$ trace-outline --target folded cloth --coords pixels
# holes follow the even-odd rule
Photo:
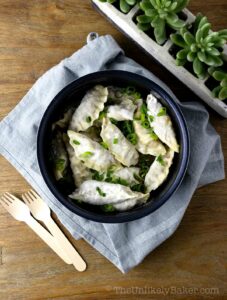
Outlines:
[[[224,178],[224,166],[220,138],[214,129],[209,123],[209,116],[206,110],[201,104],[194,102],[180,103],[166,85],[151,73],[134,61],[126,57],[122,50],[111,36],[105,36],[94,39],[70,57],[65,59],[44,74],[33,86],[22,100],[7,117],[0,122],[0,152],[26,179],[37,192],[41,195],[63,224],[75,238],[83,238],[119,268],[124,273],[140,263],[144,257],[169,237],[177,228],[196,188]],[[51,193],[43,180],[38,166],[36,154],[36,143],[38,127],[44,112],[49,104],[58,92],[72,81],[86,74],[101,70],[114,70],[125,70],[142,75],[152,80],[161,86],[179,103],[188,124],[191,144],[191,151],[188,169],[183,181],[176,193],[160,208],[152,214],[138,220],[121,224],[102,224],[87,220],[76,215],[63,206]]]

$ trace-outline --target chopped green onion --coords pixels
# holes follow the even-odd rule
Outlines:
[[[111,204],[104,204],[106,205],[102,205],[101,208],[104,212],[111,212],[115,211],[115,209],[113,205]]]
[[[100,143],[100,144],[103,148],[108,149],[108,144],[103,141],[103,142]]]
[[[131,186],[131,190],[134,191],[139,192],[143,192],[144,187],[143,184],[139,183],[140,184],[133,184],[135,185]]]
[[[66,162],[65,159],[58,158],[60,159],[57,159],[55,163],[56,165],[56,169],[59,171],[63,171],[65,167]]]
[[[137,137],[135,133],[131,133],[127,135],[127,139],[134,145],[138,144],[137,143]]]
[[[133,175],[134,179],[140,182],[142,179],[140,176],[135,173]]]
[[[78,145],[80,145],[80,142],[76,140],[73,140],[73,144]]]
[[[90,123],[92,119],[90,118],[92,117],[88,116],[86,118],[86,122],[89,123]]]
[[[110,118],[111,123],[114,123],[112,124],[117,125],[118,121],[113,118]]]
[[[151,128],[150,127],[150,125],[148,121],[146,120],[141,122],[142,127],[146,128],[147,129]]]
[[[125,186],[129,186],[129,182],[126,180],[122,178],[118,177],[113,177],[110,182],[116,184],[124,185]]]
[[[102,120],[107,114],[107,110],[105,107],[104,110],[99,113],[99,118],[97,119]]]
[[[130,133],[133,133],[134,130],[133,129],[132,122],[130,121],[124,121],[123,124],[123,128],[126,134],[126,135]]]
[[[144,113],[146,116],[147,112],[147,106],[143,103],[141,106],[140,111],[141,109],[141,113]]]
[[[166,108],[164,107],[162,107],[157,115],[158,116],[165,116],[167,113]]]
[[[99,181],[103,181],[105,176],[103,175],[105,174],[102,174],[97,171],[92,170],[93,172],[92,179],[95,180]]]
[[[155,159],[163,166],[165,166],[165,161],[164,163],[163,157],[164,156],[160,155]]]
[[[118,144],[118,138],[114,138],[113,140],[113,144]]]
[[[141,94],[139,92],[135,92],[133,95],[133,97],[136,99],[134,100],[138,100],[142,98]]]
[[[100,188],[101,187],[96,187],[96,191],[98,192],[100,196],[105,197],[106,195],[107,194],[103,192]]]
[[[94,153],[89,151],[85,152],[79,156],[82,158],[88,158],[94,155]]]
[[[152,122],[154,121],[154,116],[150,115],[148,116],[151,123]]]
[[[157,141],[158,140],[158,136],[154,133],[153,129],[151,129],[150,135],[152,139],[152,140]]]
[[[136,91],[135,87],[131,86],[127,86],[129,87],[126,87],[125,92],[127,95],[131,95],[135,93]]]

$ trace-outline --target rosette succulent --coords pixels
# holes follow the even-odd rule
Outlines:
[[[176,56],[176,64],[181,66],[185,64],[187,61],[193,63],[193,70],[196,75],[200,78],[204,78],[207,74],[207,70],[209,66],[216,67],[223,65],[222,51],[227,39],[227,30],[225,29],[218,32],[211,32],[211,25],[208,21],[206,17],[198,14],[192,27],[190,28],[183,28],[177,33],[171,35],[170,37],[173,43],[183,49],[178,52]]]
[[[213,96],[220,99],[220,100],[224,100],[227,99],[227,72],[220,68],[218,68],[210,67],[208,70],[209,74],[216,80],[219,81],[219,85],[212,90],[212,92]]]
[[[154,29],[154,35],[156,40],[158,44],[163,44],[167,38],[166,35],[166,27],[168,26],[174,30],[178,30],[185,26],[185,21],[181,20],[178,15],[186,6],[190,0],[142,0],[140,3],[140,7],[144,12],[144,14],[137,17],[137,23],[138,28],[144,31],[149,30],[152,26]]]
[[[120,10],[125,13],[127,13],[131,10],[132,6],[133,6],[138,2],[140,1],[137,0],[98,0],[102,2],[107,2],[111,4],[118,2],[119,4]]]

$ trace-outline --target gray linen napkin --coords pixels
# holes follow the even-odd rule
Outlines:
[[[37,132],[41,118],[49,103],[60,90],[72,81],[82,76],[95,71],[110,69],[125,70],[145,76],[162,86],[177,101],[176,97],[172,93],[162,82],[151,73],[124,55],[122,50],[111,36],[104,36],[94,40],[75,53],[70,57],[65,59],[47,72],[36,82],[24,98],[0,124],[0,152],[26,179],[31,185],[45,200],[51,208],[57,215],[59,219],[75,238],[83,238],[119,268],[124,273],[140,263],[146,255],[168,238],[177,228],[196,188],[201,186],[224,178],[223,154],[221,148],[220,138],[209,122],[209,115],[203,106],[196,102],[180,103],[180,105],[188,124],[191,142],[191,152],[188,170],[182,183],[178,190],[165,205],[152,214],[139,220],[122,224],[101,224],[87,220],[75,215],[61,205],[48,189],[39,171],[36,154],[36,144]]]

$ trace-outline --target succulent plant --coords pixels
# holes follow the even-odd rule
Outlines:
[[[185,26],[185,22],[178,17],[178,13],[182,11],[186,6],[190,0],[142,0],[140,3],[140,8],[146,13],[137,17],[137,23],[138,28],[144,31],[149,30],[152,26],[154,29],[154,35],[156,40],[158,44],[163,44],[166,39],[166,26],[168,26],[175,30],[177,30]]]
[[[128,13],[132,7],[133,6],[139,1],[137,0],[98,0],[102,2],[107,2],[111,4],[116,3],[114,2],[119,2],[119,6],[121,11],[125,13]]]
[[[209,74],[216,80],[220,82],[218,86],[213,89],[212,92],[213,96],[220,99],[220,100],[224,100],[227,99],[227,72],[220,68],[218,68],[210,67],[208,70]]]
[[[187,61],[193,63],[193,70],[197,77],[202,78],[206,77],[208,66],[217,67],[223,65],[222,51],[227,39],[227,30],[225,29],[218,32],[211,32],[211,25],[208,21],[206,17],[198,14],[192,27],[190,28],[183,28],[177,33],[171,35],[170,37],[173,43],[183,49],[178,52],[176,56],[176,64],[181,66],[185,64]]]

